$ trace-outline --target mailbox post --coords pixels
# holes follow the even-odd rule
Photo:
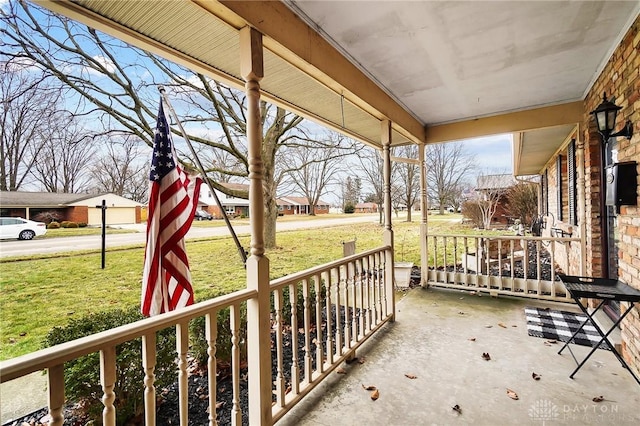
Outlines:
[[[100,208],[102,212],[101,213],[102,230],[101,237],[101,269],[105,269],[106,245],[106,212],[107,208],[106,204],[106,200],[103,199],[101,205],[97,205],[96,208]]]

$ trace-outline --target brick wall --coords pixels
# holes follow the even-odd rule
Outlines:
[[[70,207],[68,208],[65,216],[65,220],[78,223],[88,223],[88,206],[76,206],[74,207]]]
[[[599,277],[602,270],[601,228],[600,223],[600,135],[596,132],[595,124],[589,112],[595,109],[602,99],[602,94],[606,91],[608,98],[614,96],[616,104],[623,107],[618,116],[617,131],[626,120],[631,120],[634,127],[634,134],[631,140],[624,138],[618,138],[618,162],[633,161],[640,162],[640,19],[638,17],[625,36],[594,84],[585,101],[583,130],[585,145],[587,228],[589,230],[587,242],[588,250],[588,273]],[[618,275],[621,280],[640,290],[640,208],[636,206],[622,206],[618,218],[620,233]],[[636,372],[640,373],[640,313],[637,308],[626,317],[621,326],[623,356],[632,365]]]

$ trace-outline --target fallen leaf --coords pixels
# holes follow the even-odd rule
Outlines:
[[[458,314],[462,315],[466,314],[462,311],[459,311]]]
[[[517,328],[515,327],[519,327],[516,325],[512,325],[512,327]]]
[[[358,363],[360,364],[364,364],[365,362],[365,358],[363,357],[359,357],[358,359]]]
[[[488,325],[484,327],[488,328],[492,328],[494,326],[490,325]]]
[[[363,389],[364,389],[368,391],[373,391],[377,389],[376,386],[371,385],[367,386],[366,387],[363,383],[362,385]]]
[[[534,371],[532,374],[532,378],[535,380],[540,380],[541,376],[540,375],[535,373]]]
[[[225,405],[225,402],[223,401],[217,401],[215,405],[215,408],[218,409]]]
[[[342,369],[344,368],[340,368],[336,370],[336,373],[339,374],[347,374],[346,370]]]
[[[489,354],[490,353],[483,353],[482,356],[482,358],[488,361],[489,360],[491,360],[491,358]]]
[[[406,377],[410,379],[417,379],[417,376],[413,374],[405,374],[405,378]]]
[[[547,340],[546,343],[552,344],[556,344],[558,343],[557,340]]]
[[[357,361],[358,361],[359,358],[357,357],[353,357],[355,358],[346,359],[345,361],[348,365],[353,363]]]
[[[518,400],[519,398],[516,392],[508,388],[507,389],[507,394],[510,398],[514,400]]]
[[[503,323],[501,322],[497,324],[499,325],[499,326],[503,328],[507,328],[507,326]]]
[[[476,338],[474,337],[470,338],[468,340],[473,342],[476,341]]]
[[[370,395],[371,399],[375,401],[376,400],[379,398],[379,391],[377,389],[370,393]]]
[[[459,405],[457,404],[453,406],[452,409],[460,414],[462,414],[462,411]]]
[[[597,396],[592,399],[593,402],[601,402],[605,400],[606,399],[602,396]]]

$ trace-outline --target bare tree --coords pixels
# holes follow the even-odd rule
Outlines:
[[[32,172],[34,178],[49,192],[76,193],[85,191],[90,188],[91,179],[88,170],[88,166],[92,160],[96,149],[90,142],[92,137],[87,131],[80,128],[74,116],[68,113],[59,113],[52,119],[55,123],[38,154],[38,159],[35,163]]]
[[[129,198],[139,202],[146,202],[149,183],[149,163],[146,159],[150,154],[148,148],[136,138],[130,135],[118,135],[114,137],[102,137],[104,148],[102,155],[94,162],[91,168],[91,174],[94,183],[94,187],[97,192],[107,192]],[[140,161],[142,157],[146,161]]]
[[[426,150],[427,184],[427,188],[429,199],[434,201],[438,204],[440,214],[444,214],[445,208],[449,205],[453,204],[455,199],[458,195],[461,187],[468,174],[475,169],[475,160],[473,156],[466,152],[464,145],[460,142],[450,142],[452,143],[435,144],[427,145]]]
[[[397,193],[398,191],[398,197],[407,208],[407,214],[406,221],[411,223],[412,219],[411,215],[412,208],[420,196],[420,170],[419,165],[412,162],[398,162],[395,166],[396,177],[398,182]],[[394,149],[394,154],[402,158],[414,160],[418,158],[418,145],[411,144]]]
[[[352,154],[356,149],[354,141],[334,132],[329,132],[323,139],[322,147],[310,149],[306,146],[294,146],[287,148],[283,155],[283,164],[286,168],[287,183],[294,188],[296,192],[300,192],[308,199],[310,208],[309,215],[315,215],[315,208],[322,195],[326,193],[328,187],[334,183],[338,183],[338,174],[344,170],[344,160],[346,156]]]
[[[247,198],[249,193],[220,185],[220,175],[245,179],[248,175],[248,165],[246,139],[245,94],[164,60],[79,24],[21,0],[9,3],[9,10],[1,12],[2,19],[0,53],[11,57],[26,58],[34,62],[60,80],[86,104],[87,114],[97,113],[105,131],[128,132],[151,146],[158,98],[157,85],[165,85],[169,95],[175,98],[176,110],[180,112],[181,120],[199,151],[223,151],[225,160],[235,156],[236,161],[210,162],[204,165],[206,174],[213,187],[229,195]],[[265,217],[265,247],[270,248],[276,245],[275,225],[278,213],[276,190],[281,178],[277,173],[277,152],[294,138],[306,140],[297,127],[304,121],[301,117],[262,101],[261,112],[263,131],[262,157],[263,161],[263,186]],[[183,154],[180,159],[188,164],[193,161]],[[211,161],[220,157],[217,153],[208,157]]]
[[[476,204],[482,223],[484,229],[490,229],[492,220],[499,204],[502,200],[507,191],[515,182],[512,175],[504,174],[492,175],[484,174],[480,174],[477,179],[476,194],[477,198],[471,202]]]
[[[360,163],[358,169],[363,180],[370,189],[371,191],[369,199],[371,199],[378,205],[379,219],[380,225],[384,222],[383,218],[384,190],[384,182],[383,178],[384,162],[380,151],[369,148],[365,148],[358,157]]]
[[[43,74],[28,61],[15,59],[0,62],[0,99],[2,106],[0,113],[0,178],[0,191],[17,191],[24,183],[29,182],[29,177],[37,161],[43,158],[40,152],[54,129],[58,128],[58,124],[52,119],[56,114],[60,97],[60,88],[50,85]]]

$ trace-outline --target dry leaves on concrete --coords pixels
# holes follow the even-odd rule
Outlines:
[[[518,400],[519,398],[516,392],[508,388],[506,390],[509,397],[514,400]]]
[[[542,376],[534,372],[532,374],[532,378],[535,380],[540,380],[541,377]]]
[[[376,400],[379,398],[379,391],[376,386],[372,385],[367,385],[361,384],[362,388],[367,391],[370,391],[370,398],[375,401]]]
[[[483,359],[488,361],[491,360],[490,354],[488,353],[483,353],[482,356]]]
[[[342,368],[338,368],[336,371],[337,374],[347,374],[347,371],[346,370]]]
[[[605,400],[606,399],[602,396],[597,396],[592,399],[593,402],[601,402]]]
[[[503,323],[501,322],[497,324],[499,325],[499,326],[503,328],[507,328],[507,326]]]
[[[407,373],[406,372],[405,377],[406,377],[410,379],[417,379],[417,376],[413,374]]]
[[[452,409],[457,412],[457,413],[462,414],[462,410],[460,406],[457,404],[453,406]]]

